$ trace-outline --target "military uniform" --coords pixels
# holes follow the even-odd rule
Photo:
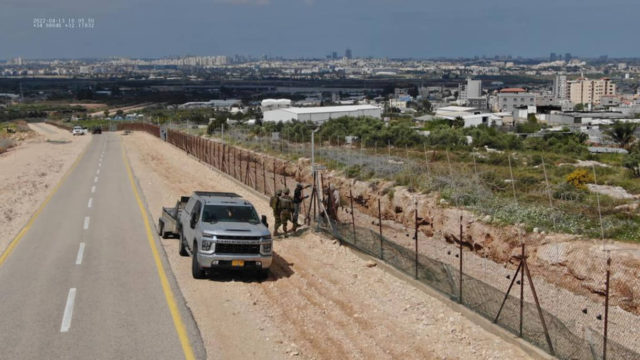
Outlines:
[[[289,194],[289,189],[285,189],[283,197],[282,195],[279,200],[280,220],[283,226],[284,232],[286,236],[287,230],[287,223],[293,219],[291,219],[294,208],[293,204],[293,200]]]
[[[293,201],[294,207],[293,218],[292,223],[293,221],[293,231],[297,231],[296,230],[299,225],[298,220],[303,200],[309,196],[303,196],[303,189],[311,186],[309,184],[304,188],[302,184],[298,183],[294,191]]]
[[[275,222],[274,229],[274,235],[278,235],[278,228],[280,227],[281,223],[280,199],[280,197],[282,192],[281,190],[277,190],[275,194],[271,197],[270,201],[270,205],[273,210],[273,214]],[[286,227],[285,230],[286,232]]]

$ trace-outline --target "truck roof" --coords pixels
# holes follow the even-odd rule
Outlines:
[[[248,206],[252,205],[249,202],[241,198],[238,194],[226,192],[215,192],[197,191],[193,194],[198,197],[206,204],[229,205]]]

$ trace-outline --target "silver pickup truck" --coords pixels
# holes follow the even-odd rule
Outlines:
[[[258,270],[263,277],[267,274],[272,262],[272,239],[266,221],[266,215],[259,218],[252,204],[233,193],[195,191],[191,197],[182,197],[175,208],[164,208],[162,220],[163,232],[176,232],[180,239],[179,251],[182,256],[192,256],[192,274],[195,279],[205,278],[205,270],[215,268],[246,269]]]

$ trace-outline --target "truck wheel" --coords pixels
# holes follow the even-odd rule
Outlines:
[[[198,263],[197,256],[198,252],[197,243],[194,242],[194,246],[192,258],[192,275],[194,279],[203,279],[205,276],[205,271]]]
[[[158,227],[158,234],[163,238],[165,238],[164,229],[164,224],[162,220],[159,220]]]
[[[186,248],[186,245],[184,237],[182,233],[183,232],[180,232],[179,241],[179,254],[184,257],[189,256],[189,254]]]

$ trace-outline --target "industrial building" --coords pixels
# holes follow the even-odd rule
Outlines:
[[[526,92],[526,90],[521,88],[507,88],[501,90],[497,97],[497,105],[495,110],[502,112],[513,112],[513,110],[521,108],[525,108],[536,105],[536,100],[537,94],[533,93]]]
[[[263,113],[269,111],[282,108],[286,108],[291,107],[292,103],[293,102],[289,99],[265,99],[261,101],[261,110]]]
[[[263,122],[279,122],[302,121],[300,122],[311,121],[320,124],[330,119],[346,116],[355,117],[371,117],[381,119],[382,110],[380,107],[369,105],[350,105],[348,106],[309,107],[294,107],[284,108],[263,112]]]

